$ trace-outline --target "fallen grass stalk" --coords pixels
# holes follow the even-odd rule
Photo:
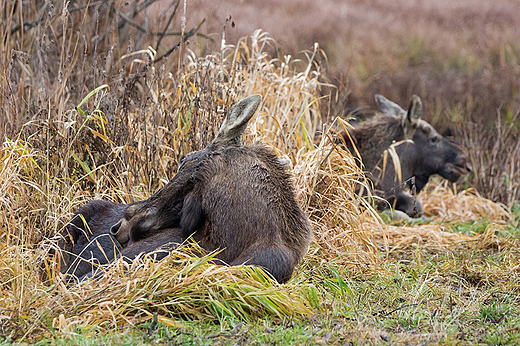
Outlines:
[[[514,218],[510,210],[502,204],[494,202],[481,196],[474,188],[470,188],[457,192],[454,188],[450,188],[447,181],[428,184],[421,192],[419,196],[424,208],[424,214],[429,217],[442,221],[451,221],[466,222],[480,220],[484,218],[497,223],[503,224],[512,222]]]
[[[272,319],[282,319],[288,316],[301,317],[312,313],[311,306],[304,293],[305,288],[279,284],[259,268],[245,265],[232,267],[215,264],[213,253],[202,257],[196,257],[186,250],[178,249],[162,261],[153,261],[153,254],[145,255],[128,264],[121,260],[108,267],[101,278],[91,280],[66,288],[60,278],[49,289],[39,285],[33,288],[32,294],[27,291],[24,298],[16,296],[16,290],[11,279],[4,278],[2,288],[7,289],[12,288],[11,293],[3,291],[0,307],[5,311],[20,311],[17,323],[27,331],[44,331],[50,327],[66,332],[97,326],[107,331],[129,324],[138,325],[156,313],[165,321],[173,321],[178,318],[218,321],[230,318],[247,321],[268,316]],[[31,275],[31,270],[28,268],[21,273],[27,281],[35,282]],[[25,302],[26,306],[13,306],[14,302]],[[7,305],[6,297],[12,297]],[[51,325],[46,325],[46,321],[52,321]],[[2,252],[2,258],[6,258]]]

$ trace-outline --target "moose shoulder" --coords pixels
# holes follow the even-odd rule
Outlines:
[[[372,119],[365,121],[341,134],[346,145],[353,154],[359,153],[364,168],[369,178],[373,181],[378,192],[394,209],[402,211],[412,217],[420,216],[422,212],[422,206],[415,196],[406,195],[403,190],[408,187],[417,194],[426,184],[431,175],[438,174],[452,182],[471,170],[464,150],[456,144],[443,137],[428,123],[421,119],[423,111],[421,100],[418,96],[413,96],[407,112],[395,103],[380,95],[376,95],[375,99],[380,111]],[[398,155],[395,166],[390,151]]]

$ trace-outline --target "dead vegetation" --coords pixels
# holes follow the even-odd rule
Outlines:
[[[493,230],[477,236],[454,233],[442,224],[397,226],[383,224],[368,199],[360,198],[355,191],[361,186],[368,187],[351,154],[334,145],[332,134],[325,132],[319,145],[313,143],[314,132],[322,127],[323,93],[322,59],[326,56],[317,44],[297,58],[273,55],[277,42],[261,29],[235,41],[216,40],[221,46],[208,52],[207,37],[195,38],[199,25],[183,27],[183,3],[175,2],[163,12],[153,24],[146,22],[144,2],[99,1],[83,5],[78,4],[22,3],[5,1],[0,5],[2,20],[0,27],[1,51],[11,53],[0,55],[0,100],[4,138],[0,166],[0,333],[22,341],[48,337],[54,328],[64,335],[91,328],[105,332],[155,319],[171,327],[181,318],[223,321],[229,317],[248,320],[266,316],[279,321],[290,315],[296,318],[319,312],[322,297],[306,272],[332,262],[354,273],[372,273],[396,249],[418,246],[448,248],[456,244],[502,243]],[[209,255],[200,259],[177,251],[166,260],[156,263],[147,255],[127,267],[121,262],[109,268],[102,280],[67,289],[50,261],[46,270],[54,273],[51,283],[40,282],[39,266],[54,243],[52,237],[60,231],[75,209],[95,197],[124,203],[148,197],[174,175],[180,155],[206,146],[212,140],[227,109],[237,100],[257,92],[265,98],[245,137],[245,143],[264,142],[290,158],[299,199],[311,218],[316,234],[314,243],[291,283],[279,286],[257,268],[216,266]],[[441,185],[432,185],[421,197],[427,213],[439,222],[488,218],[500,227],[512,218],[507,209],[467,190],[456,194]],[[191,46],[179,38],[193,38]]]
[[[512,222],[514,217],[509,209],[504,205],[492,201],[481,196],[476,189],[470,188],[456,192],[456,186],[450,187],[448,182],[435,181],[426,186],[424,192],[421,192],[420,197],[424,207],[424,211],[425,215],[440,221],[451,221],[468,222],[480,220],[485,218],[495,223],[504,225]]]

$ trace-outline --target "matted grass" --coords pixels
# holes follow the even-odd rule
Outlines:
[[[125,325],[136,325],[153,318],[166,325],[176,326],[175,318],[182,318],[213,321],[231,318],[242,320],[249,320],[266,317],[280,319],[286,316],[300,317],[311,313],[311,306],[305,297],[304,286],[280,285],[258,268],[246,266],[228,267],[213,263],[211,255],[199,258],[179,248],[163,261],[153,261],[153,254],[139,258],[129,265],[120,261],[106,269],[106,273],[99,280],[92,280],[72,287],[66,288],[60,280],[56,281],[56,288],[37,300],[33,306],[37,317],[44,316],[52,321],[52,326],[64,332],[73,332],[79,330],[87,330],[92,326],[109,330]]]
[[[438,181],[435,183],[431,183],[426,186],[419,196],[424,208],[424,215],[440,221],[452,221],[467,222],[479,220],[485,218],[491,221],[501,224],[511,223],[514,218],[511,211],[505,206],[499,203],[494,202],[481,196],[475,189],[471,188],[457,192],[455,187],[450,188],[447,182],[442,182]]]
[[[461,247],[482,249],[493,247],[507,249],[517,245],[517,241],[509,236],[504,237],[504,233],[508,229],[514,228],[515,215],[506,207],[481,196],[472,188],[455,193],[448,183],[436,177],[421,192],[418,197],[423,205],[425,218],[409,222],[392,221],[387,219],[388,223],[385,227],[384,238],[381,233],[376,233],[376,243],[380,245],[390,245],[392,251],[414,248],[453,250]]]

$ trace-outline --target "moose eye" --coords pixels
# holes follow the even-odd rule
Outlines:
[[[180,169],[183,165],[186,160],[186,156],[184,154],[179,160],[177,168],[177,171],[181,170]]]
[[[437,144],[435,143],[439,142],[440,138],[439,136],[435,136],[430,138],[430,142],[433,144]]]

